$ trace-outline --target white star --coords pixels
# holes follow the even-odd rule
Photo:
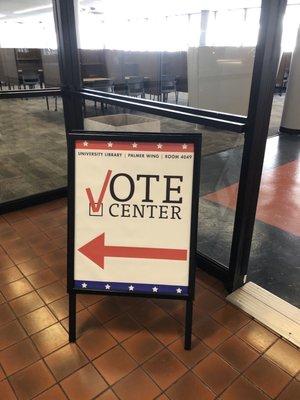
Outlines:
[[[86,283],[82,283],[82,288],[87,288],[87,284]]]
[[[83,142],[84,147],[87,147],[88,146],[88,142],[86,141]]]
[[[181,288],[177,288],[176,291],[179,295],[180,294],[182,293],[182,289]]]
[[[158,288],[156,286],[152,288],[152,291],[156,293],[158,292]]]
[[[110,289],[110,285],[108,284],[106,284],[105,287],[106,290],[109,290]]]
[[[112,146],[113,148],[113,143],[112,142],[108,142],[107,145],[107,146],[111,148]]]
[[[134,142],[132,145],[133,148],[137,148],[138,147],[137,143]]]
[[[188,145],[187,147],[187,144],[183,144],[182,147],[183,149],[187,149]]]
[[[129,291],[133,291],[134,290],[134,286],[131,285],[127,288],[129,288]]]
[[[158,143],[157,146],[158,149],[160,149],[164,146],[160,143]]]

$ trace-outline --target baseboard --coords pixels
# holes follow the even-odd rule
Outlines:
[[[59,198],[67,196],[67,187],[64,187],[50,191],[37,194],[28,196],[23,198],[10,201],[6,202],[0,204],[0,215],[5,213],[19,210],[24,208],[29,207],[47,202],[55,200]]]
[[[296,135],[300,134],[300,129],[284,128],[286,127],[280,126],[279,131],[280,133],[284,133]]]

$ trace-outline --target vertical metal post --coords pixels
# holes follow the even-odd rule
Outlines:
[[[259,36],[255,56],[251,89],[248,116],[240,178],[234,227],[229,267],[229,279],[228,286],[231,291],[243,285],[246,277],[250,252],[253,231],[262,170],[272,104],[278,63],[280,54],[280,43],[282,31],[282,22],[286,6],[286,0],[262,0]]]
[[[53,5],[58,47],[58,56],[59,62],[64,115],[66,131],[77,129],[83,129],[83,115],[82,102],[79,96],[74,96],[73,91],[81,89],[81,77],[77,41],[77,25],[76,21],[77,15],[77,0],[75,5],[73,0],[53,0]],[[70,246],[68,244],[68,281],[69,303],[69,341],[73,343],[76,339],[76,295],[72,290],[72,279],[70,265],[73,254],[69,254],[70,250]],[[70,199],[68,205],[68,241],[70,241],[70,236],[72,232],[70,221],[70,216],[73,212],[70,208]],[[70,164],[71,155],[69,149],[68,161]],[[68,182],[69,190],[70,192],[70,182]]]
[[[191,350],[191,346],[192,328],[193,308],[193,301],[191,300],[187,300],[186,302],[186,306],[185,325],[185,341],[184,346],[185,350]]]
[[[72,91],[81,89],[81,78],[77,39],[77,1],[71,0],[53,0],[53,5],[58,47],[58,55],[60,71],[61,85],[63,96],[63,101],[66,132],[75,129],[83,129],[83,117],[82,102],[79,96],[75,96]]]
[[[76,294],[74,293],[69,293],[69,341],[71,342],[75,342],[76,340]]]

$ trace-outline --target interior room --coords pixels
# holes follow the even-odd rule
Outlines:
[[[100,399],[104,400],[165,399],[266,399],[295,400],[300,398],[300,270],[299,266],[300,130],[299,110],[300,58],[300,0],[266,0],[126,0],[0,0],[0,278],[0,391],[6,399]],[[172,134],[202,134],[197,243],[197,262],[192,349],[187,355],[182,348],[185,309],[179,300],[109,297],[99,294],[77,294],[77,343],[68,343],[67,246],[67,198],[70,187],[66,133],[73,131],[160,133],[162,138]]]

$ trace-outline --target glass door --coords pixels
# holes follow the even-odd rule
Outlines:
[[[84,101],[84,125],[86,129],[124,129],[128,126],[141,131],[157,131],[163,133],[201,133],[203,138],[202,150],[201,185],[199,220],[198,252],[207,260],[212,260],[228,271],[235,214],[235,207],[244,143],[244,132],[238,131],[236,124],[245,122],[247,117],[260,13],[260,4],[255,8],[245,9],[237,6],[233,10],[228,2],[215,2],[204,10],[200,3],[181,1],[177,2],[111,1],[96,2],[77,1],[79,54],[82,86],[88,93],[101,93],[110,98],[110,102],[94,100],[91,96]],[[118,106],[113,100],[121,99],[175,111],[172,115],[153,115],[150,107],[149,112],[133,110],[130,106]],[[219,116],[232,122],[223,127],[207,120],[180,118],[184,112],[199,115],[213,109]],[[242,31],[237,39],[236,25]]]
[[[32,196],[41,196],[49,200],[51,193],[66,193],[66,149],[63,121],[67,130],[78,129],[154,131],[164,133],[201,133],[203,137],[198,245],[198,255],[201,266],[226,281],[230,289],[241,285],[246,276],[269,115],[278,60],[282,18],[285,6],[284,0],[276,2],[256,2],[239,4],[231,1],[197,2],[192,1],[100,0],[71,0],[64,2],[53,0],[53,4],[23,6],[19,3],[1,2],[0,34],[1,46],[0,71],[1,83],[0,104],[5,117],[3,129],[14,164],[7,159],[2,171],[3,178],[8,180],[2,195],[2,206],[13,207],[22,195],[32,204]],[[54,36],[53,14],[58,45],[57,50]],[[13,113],[21,109],[19,118],[14,118]],[[24,140],[24,131],[29,134]],[[237,26],[240,34],[236,35]]]

